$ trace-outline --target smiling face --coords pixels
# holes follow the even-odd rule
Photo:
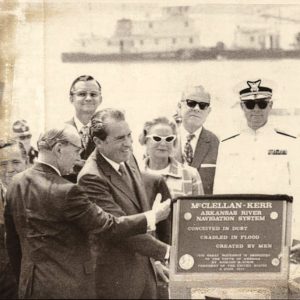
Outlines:
[[[167,142],[164,138],[157,142],[152,139],[153,138],[148,137],[146,141],[146,151],[150,158],[150,160],[169,158],[173,151],[174,147],[174,142],[176,141],[169,142],[171,143]],[[149,129],[148,135],[163,137],[166,137],[174,135],[172,129],[169,125],[165,124],[156,124]]]
[[[241,103],[241,107],[244,112],[247,122],[248,125],[251,129],[256,130],[260,128],[266,124],[268,120],[269,114],[272,108],[273,102],[269,100],[267,107],[263,109],[260,109],[256,103],[255,107],[252,109],[248,109],[243,101]]]
[[[125,120],[115,120],[111,118],[107,118],[105,121],[106,125],[107,135],[106,139],[104,141],[97,139],[96,145],[100,152],[108,158],[117,163],[119,163],[127,161],[132,153],[132,140],[131,131],[128,124]]]
[[[96,110],[99,105],[101,104],[102,100],[101,91],[98,85],[95,80],[91,80],[87,81],[78,81],[74,86],[72,90],[72,95],[70,95],[70,102],[74,105],[76,113],[76,115],[79,115],[84,113],[92,115]]]
[[[12,177],[16,174],[26,169],[26,161],[22,154],[18,144],[14,144],[14,145],[0,149],[0,179],[4,184],[4,185],[8,186],[11,181]]]

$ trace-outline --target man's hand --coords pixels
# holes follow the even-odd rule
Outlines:
[[[155,263],[156,271],[157,275],[163,280],[161,281],[168,283],[169,281],[169,269],[165,266],[159,261],[156,261]]]
[[[170,208],[171,200],[169,199],[163,202],[161,202],[162,198],[161,194],[159,192],[156,197],[152,207],[152,211],[154,212],[156,219],[156,223],[158,223],[163,220],[167,218],[170,212]]]

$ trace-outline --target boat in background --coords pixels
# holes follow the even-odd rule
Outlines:
[[[200,34],[195,25],[195,20],[190,15],[190,6],[171,6],[162,8],[162,16],[158,18],[149,18],[142,20],[134,20],[125,18],[118,20],[114,34],[110,38],[105,38],[97,36],[93,33],[89,35],[83,35],[73,41],[72,51],[62,52],[62,62],[130,61],[201,60],[248,59],[267,59],[300,58],[300,49],[298,48],[288,50],[279,48],[280,36],[279,31],[276,27],[260,26],[255,25],[253,26],[237,26],[234,35],[233,48],[227,48],[223,42],[217,42],[215,47],[204,47],[200,41]]]

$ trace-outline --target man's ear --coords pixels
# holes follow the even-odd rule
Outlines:
[[[269,106],[271,109],[273,105],[273,101],[270,101]]]
[[[74,95],[70,94],[69,99],[72,104],[73,102],[73,96]]]
[[[52,151],[55,155],[55,156],[59,157],[61,155],[62,151],[62,143],[59,142],[57,143],[53,146]]]

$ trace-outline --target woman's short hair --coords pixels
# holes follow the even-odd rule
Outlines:
[[[143,130],[139,137],[139,141],[141,145],[145,145],[146,143],[147,138],[146,137],[149,133],[152,127],[159,124],[170,126],[171,130],[172,128],[172,132],[175,136],[177,133],[177,131],[175,123],[171,121],[169,121],[169,119],[165,117],[159,117],[149,121],[145,122],[143,128]]]

